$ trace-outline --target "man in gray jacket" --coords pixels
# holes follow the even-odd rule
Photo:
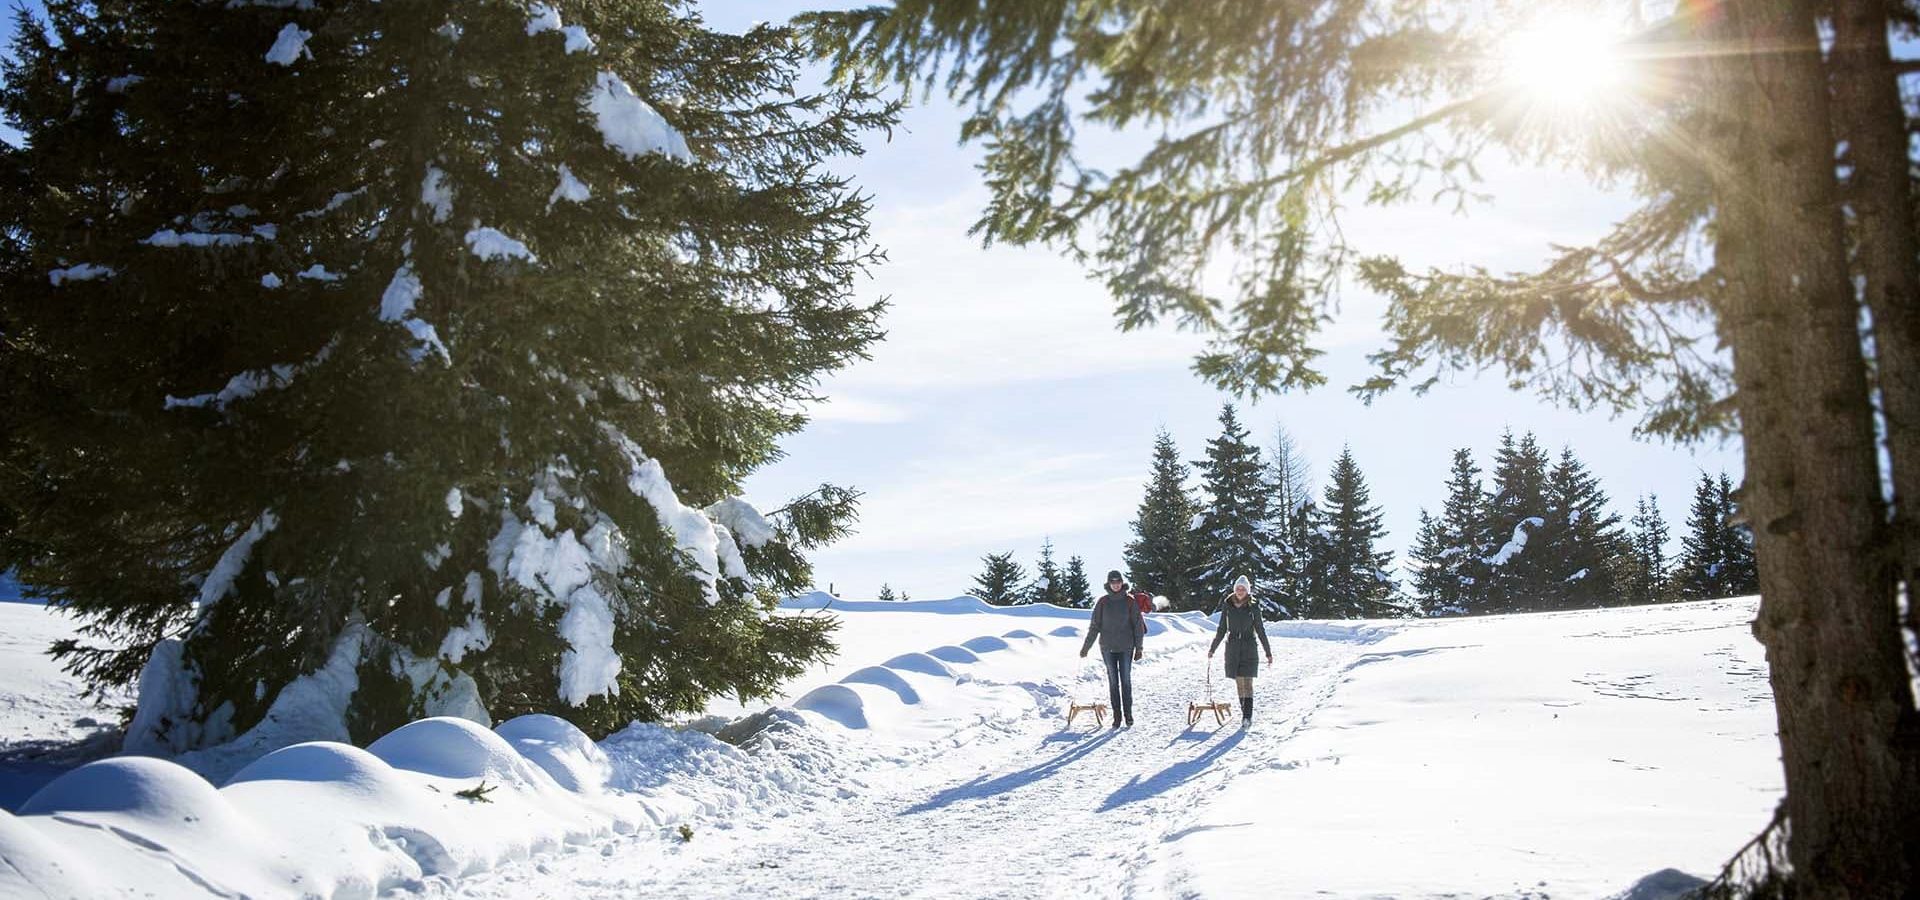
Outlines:
[[[1133,725],[1131,677],[1131,663],[1141,659],[1146,624],[1139,608],[1126,590],[1126,584],[1118,570],[1108,572],[1105,594],[1094,605],[1087,634],[1080,655],[1084,659],[1097,637],[1100,643],[1108,677],[1114,728]]]

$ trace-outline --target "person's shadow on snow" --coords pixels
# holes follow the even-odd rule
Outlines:
[[[902,816],[937,810],[963,800],[984,798],[1009,792],[1052,776],[1113,738],[1116,731],[1108,730],[1088,739],[1081,740],[1054,756],[1021,770],[992,778],[983,774],[967,782],[938,792],[926,800],[904,811]]]
[[[1099,808],[1099,812],[1106,812],[1125,804],[1159,795],[1198,776],[1244,739],[1247,733],[1244,729],[1239,729],[1194,758],[1171,765],[1143,781],[1137,775],[1109,796]]]

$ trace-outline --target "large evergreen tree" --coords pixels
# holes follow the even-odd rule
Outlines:
[[[1478,468],[1468,448],[1454,450],[1447,487],[1447,495],[1440,517],[1432,521],[1426,540],[1416,539],[1415,554],[1419,569],[1413,587],[1425,615],[1457,615],[1488,611],[1488,565],[1485,558],[1492,552],[1486,507],[1488,502]]]
[[[1070,557],[1062,578],[1066,598],[1063,605],[1081,608],[1090,608],[1093,601],[1090,580],[1085,567],[1084,560],[1078,554]]]
[[[1670,532],[1654,494],[1639,498],[1632,521],[1631,562],[1624,595],[1629,604],[1644,604],[1669,601],[1675,598],[1666,547]]]
[[[1482,560],[1486,574],[1482,612],[1503,613],[1543,608],[1553,588],[1554,579],[1540,537],[1548,522],[1546,487],[1549,460],[1531,432],[1516,440],[1510,431],[1504,434],[1495,455],[1492,488],[1485,504],[1486,544],[1491,550]]]
[[[1012,551],[998,554],[989,554],[982,559],[984,567],[981,574],[975,577],[975,595],[989,604],[1001,606],[1015,605],[1025,601],[1024,584],[1026,580],[1024,568],[1014,560]]]
[[[1054,559],[1053,543],[1049,537],[1043,543],[1035,570],[1035,577],[1027,586],[1024,592],[1024,599],[1026,603],[1047,604],[1067,606],[1067,592],[1063,572]]]
[[[1283,388],[1321,383],[1313,341],[1351,264],[1364,285],[1385,295],[1391,344],[1360,391],[1368,397],[1404,384],[1422,392],[1452,372],[1499,371],[1514,385],[1580,409],[1641,410],[1643,430],[1688,439],[1738,427],[1745,458],[1744,507],[1765,565],[1756,634],[1766,645],[1780,717],[1793,888],[1812,894],[1898,897],[1920,881],[1920,717],[1909,681],[1920,611],[1903,623],[1889,611],[1920,576],[1920,345],[1913,136],[1888,35],[1913,24],[1912,4],[1873,0],[1717,0],[1672,4],[1408,4],[1388,1],[1168,5],[1158,0],[897,0],[889,5],[811,16],[839,73],[876,72],[900,82],[944,89],[972,110],[962,137],[983,144],[990,197],[976,229],[988,240],[1066,248],[1107,284],[1123,328],[1173,320],[1214,337],[1197,371],[1230,389]],[[1508,151],[1582,170],[1634,192],[1640,205],[1591,243],[1561,247],[1535,272],[1505,273],[1463,258],[1417,272],[1396,256],[1404,246],[1354,247],[1337,222],[1359,187],[1371,203],[1468,199],[1482,154]],[[1629,27],[1617,48],[1626,76],[1571,114],[1504,64],[1499,49],[1543,15],[1590,15],[1586,28]],[[1134,159],[1088,161],[1079,141],[1117,122],[1152,135]],[[1233,280],[1207,278],[1224,253],[1245,265]]]
[[[1688,522],[1689,532],[1682,539],[1682,552],[1675,578],[1678,596],[1687,600],[1713,599],[1750,594],[1758,588],[1750,536],[1745,528],[1734,523],[1735,509],[1730,478],[1723,472],[1716,477],[1703,473],[1697,484]]]
[[[1316,513],[1316,526],[1323,536],[1318,562],[1318,577],[1312,582],[1301,616],[1311,618],[1357,618],[1399,614],[1400,608],[1391,602],[1397,588],[1388,568],[1392,563],[1393,552],[1375,549],[1387,536],[1380,507],[1371,504],[1370,492],[1349,447],[1345,448],[1332,467],[1322,502]]]
[[[1281,597],[1275,592],[1277,566],[1273,557],[1268,487],[1259,449],[1247,441],[1248,433],[1239,423],[1234,408],[1227,403],[1220,413],[1221,434],[1208,442],[1206,460],[1199,462],[1203,496],[1197,526],[1193,531],[1196,563],[1194,584],[1200,608],[1211,609],[1225,596],[1238,576],[1250,578],[1267,618],[1292,616]]]
[[[1546,489],[1547,527],[1542,530],[1539,560],[1548,579],[1545,607],[1552,609],[1579,609],[1618,605],[1621,601],[1622,579],[1630,566],[1630,546],[1620,527],[1620,517],[1608,509],[1608,499],[1595,478],[1568,448],[1564,449],[1549,475]]]
[[[830,648],[821,620],[767,616],[774,600],[811,582],[803,552],[845,528],[852,495],[830,488],[766,517],[732,495],[804,420],[793,412],[821,377],[875,341],[878,308],[852,302],[852,281],[871,261],[864,197],[823,165],[894,115],[860,90],[798,91],[802,46],[785,26],[723,35],[674,4],[47,2],[44,24],[23,12],[0,103],[26,142],[12,160],[32,188],[11,234],[28,263],[0,289],[9,393],[0,508],[40,510],[15,529],[9,551],[32,592],[80,615],[87,637],[57,650],[92,683],[143,682],[128,749],[173,751],[217,740],[261,720],[285,684],[327,662],[360,673],[347,724],[362,739],[419,714],[563,714],[595,732],[702,706],[712,694],[761,695]]]
[[[1207,608],[1212,599],[1199,592],[1195,580],[1198,567],[1197,546],[1193,531],[1198,505],[1186,487],[1190,469],[1181,459],[1171,436],[1163,429],[1156,435],[1147,489],[1131,526],[1133,536],[1122,552],[1126,570],[1140,587],[1167,597],[1173,609],[1182,611]]]

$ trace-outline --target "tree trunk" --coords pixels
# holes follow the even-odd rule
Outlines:
[[[1721,329],[1732,351],[1748,478],[1745,504],[1755,532],[1763,600],[1754,631],[1767,648],[1781,739],[1795,880],[1806,896],[1902,897],[1910,880],[1901,830],[1912,805],[1898,742],[1900,722],[1910,707],[1904,652],[1894,611],[1893,581],[1883,553],[1885,534],[1870,397],[1833,169],[1834,142],[1813,0],[1734,0],[1702,11],[1714,53],[1705,56],[1722,117],[1711,140],[1717,198],[1716,257],[1725,277]]]
[[[1904,581],[1911,585],[1920,574],[1920,524],[1912,507],[1920,501],[1920,238],[1916,238],[1907,121],[1887,39],[1891,9],[1886,0],[1836,0],[1834,7],[1833,112],[1837,136],[1848,143],[1852,172],[1847,199],[1855,214],[1856,259],[1872,321],[1877,371],[1894,492],[1894,532]]]

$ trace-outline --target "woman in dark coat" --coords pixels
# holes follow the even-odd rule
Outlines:
[[[1255,639],[1257,635],[1259,650],[1263,651],[1268,665],[1272,665],[1272,653],[1258,606],[1251,597],[1249,579],[1243,575],[1234,582],[1233,591],[1220,611],[1218,628],[1208,654],[1210,660],[1224,639],[1227,645],[1224,667],[1226,676],[1234,680],[1242,711],[1242,728],[1250,725],[1253,703],[1253,681],[1258,673],[1259,658],[1256,654]]]

